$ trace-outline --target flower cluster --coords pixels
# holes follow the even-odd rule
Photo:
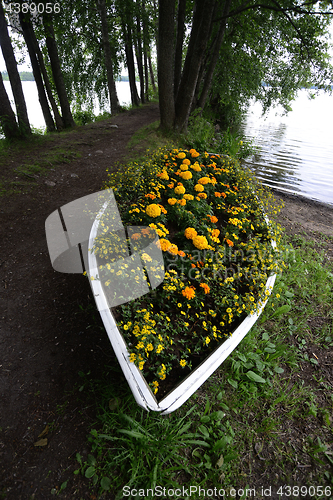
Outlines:
[[[242,169],[236,161],[227,156],[202,154],[193,149],[185,150],[160,150],[143,164],[130,164],[124,172],[110,174],[108,186],[114,190],[124,226],[145,226],[159,236],[157,244],[163,253],[165,271],[164,282],[149,294],[117,309],[118,325],[126,339],[131,360],[143,372],[155,394],[161,392],[161,386],[171,373],[186,374],[222,341],[228,337],[245,316],[252,314],[261,303],[265,302],[270,293],[266,288],[267,277],[283,267],[278,249],[272,249],[271,240],[279,241],[279,230],[265,220],[261,198],[254,195],[258,190],[249,174]],[[111,254],[103,233],[95,249],[101,261]],[[136,236],[138,244],[145,235],[140,230]],[[107,271],[108,264],[102,263],[103,269]],[[125,250],[119,247],[120,254]]]

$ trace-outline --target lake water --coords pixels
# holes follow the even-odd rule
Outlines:
[[[41,128],[45,129],[45,123],[41,108],[39,104],[37,88],[35,82],[25,81],[22,84],[24,94],[26,102],[28,115],[31,126],[37,128]],[[120,104],[125,105],[125,104],[129,105],[131,101],[130,88],[128,82],[116,82],[117,93]],[[5,81],[4,84],[9,98],[12,104],[12,108],[15,110],[14,100],[9,81]],[[96,103],[96,112],[99,112],[98,106]]]
[[[262,110],[261,105],[256,103],[251,106],[242,129],[247,138],[254,138],[255,142],[261,149],[259,154],[245,160],[244,163],[254,171],[262,183],[280,190],[296,194],[300,194],[306,197],[333,204],[333,96],[322,93],[314,99],[309,99],[307,91],[301,90],[297,99],[292,104],[293,111],[286,116],[279,115],[276,110],[270,111],[266,118],[261,116]]]
[[[296,100],[292,105],[293,111],[286,116],[279,115],[279,109],[270,111],[266,117],[261,116],[262,109],[260,104],[256,103],[250,106],[248,114],[242,129],[247,138],[253,138],[255,142],[261,149],[260,153],[244,161],[245,165],[252,169],[263,183],[280,190],[297,194],[328,203],[333,204],[333,97],[323,93],[314,99],[309,100],[306,90],[302,90]],[[38,100],[37,88],[34,82],[23,82],[23,89],[27,104],[29,119],[32,125],[37,128],[45,128],[45,124]],[[121,104],[130,104],[129,82],[116,82],[118,97]],[[11,100],[13,100],[9,82],[4,82],[6,89]]]

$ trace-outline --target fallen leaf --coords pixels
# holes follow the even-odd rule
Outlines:
[[[223,455],[221,455],[216,464],[216,466],[220,468],[220,466],[221,468],[224,462],[224,458]]]
[[[48,434],[49,430],[49,426],[47,424],[46,426],[42,432],[38,435],[38,438],[42,438],[43,437],[47,434]]]
[[[42,438],[44,439],[41,439],[34,443],[34,446],[38,447],[45,446],[49,443],[48,442],[47,438]]]

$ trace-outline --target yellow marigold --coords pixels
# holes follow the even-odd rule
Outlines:
[[[182,199],[177,201],[179,205],[184,206],[186,205],[186,199]]]
[[[204,189],[203,185],[199,184],[196,184],[194,188],[196,190],[194,191],[200,192],[204,191]]]
[[[189,151],[192,157],[195,158],[199,156],[201,154],[199,153],[194,149],[190,149],[190,151]]]
[[[180,366],[185,367],[187,363],[186,360],[182,359],[180,361]]]
[[[197,235],[197,231],[193,228],[186,228],[185,233],[184,233],[186,238],[188,239],[192,239],[196,237]]]
[[[216,229],[214,229],[211,234],[212,234],[212,237],[217,238],[219,236],[220,232],[220,230]]]
[[[209,245],[208,246],[208,242],[205,236],[199,236],[199,235],[193,238],[193,243],[196,248],[201,249],[207,249]]]
[[[179,154],[178,152],[177,158],[182,159],[183,159],[187,156],[186,155],[184,152],[180,152]]]
[[[199,164],[197,163],[199,162],[195,162],[192,166],[191,164],[191,168],[195,171],[197,172],[201,171],[201,168]]]
[[[159,205],[155,204],[151,204],[146,207],[146,214],[151,217],[157,217],[161,215],[161,209]]]
[[[180,185],[182,186],[176,186],[176,188],[174,190],[176,194],[183,194],[185,193],[185,189],[184,186]]]
[[[200,184],[205,185],[211,182],[209,178],[210,177],[203,177],[199,179],[198,182]]]
[[[188,170],[188,168],[187,164],[182,164],[181,166],[180,164],[180,168],[183,172],[184,171]]]
[[[160,248],[163,251],[167,251],[171,246],[171,242],[166,239],[159,239],[157,243]]]
[[[169,177],[166,171],[162,171],[161,173],[157,174],[157,176],[164,180],[169,180]]]
[[[168,252],[172,254],[177,255],[178,253],[178,249],[177,245],[173,244],[170,244],[170,247],[168,248]]]
[[[204,290],[205,294],[208,294],[210,291],[210,287],[205,283],[200,283],[200,288],[201,286]]]
[[[136,355],[135,353],[131,353],[130,356],[130,362],[133,363],[134,363],[135,359],[136,359]]]
[[[169,198],[168,200],[168,204],[171,205],[175,205],[175,204],[177,201],[177,199],[175,198]]]
[[[182,162],[183,165],[190,165],[191,163],[191,161],[189,159],[185,158]]]
[[[183,289],[182,291],[182,295],[188,299],[189,300],[190,300],[195,297],[195,289],[192,287],[185,287],[184,291]]]
[[[207,198],[207,194],[205,193],[200,193],[199,192],[198,197],[202,199],[206,199]]]
[[[181,178],[185,180],[190,180],[192,177],[192,173],[189,171],[184,171],[186,172],[182,172],[180,175]]]
[[[186,194],[182,197],[185,199],[189,201],[193,200],[194,198],[194,196],[190,194]]]

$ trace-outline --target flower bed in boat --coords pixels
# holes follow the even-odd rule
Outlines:
[[[130,360],[143,374],[153,393],[159,399],[195,368],[226,339],[246,317],[253,314],[265,301],[271,290],[266,285],[267,279],[279,269],[279,254],[271,242],[279,240],[279,235],[265,217],[253,181],[234,159],[224,156],[175,149],[171,151],[159,151],[142,164],[131,163],[124,171],[110,174],[107,186],[113,190],[124,226],[138,227],[127,235],[132,249],[143,249],[152,239],[152,233],[159,236],[158,244],[163,253],[165,274],[163,283],[149,293],[113,310],[117,325],[126,342]],[[107,226],[94,241],[94,248],[105,291],[111,283],[113,290],[116,280],[120,281],[136,269],[128,269],[121,247],[114,256],[116,234],[111,239]],[[144,265],[155,267],[149,252],[140,254]],[[118,261],[116,270],[112,265],[112,261]],[[160,275],[164,270],[157,268],[155,272]],[[112,246],[112,258],[109,250]]]

